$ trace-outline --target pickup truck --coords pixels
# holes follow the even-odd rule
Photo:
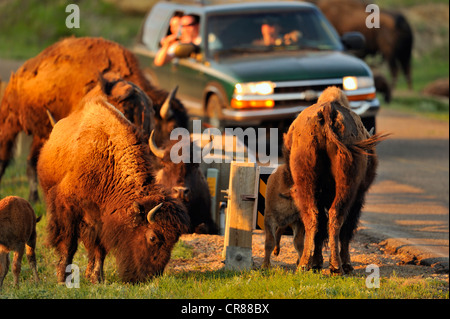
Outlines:
[[[161,1],[154,5],[144,20],[133,51],[138,57],[144,73],[153,84],[169,90],[179,86],[177,97],[183,102],[191,118],[202,118],[214,127],[241,126],[278,127],[280,133],[285,131],[295,117],[303,110],[316,102],[319,95],[327,86],[337,86],[344,90],[354,111],[361,116],[363,123],[369,130],[375,127],[375,120],[380,104],[377,98],[372,72],[366,63],[349,53],[363,45],[364,39],[360,33],[348,33],[340,37],[318,8],[312,4],[293,1],[250,1],[246,2],[224,1]],[[176,58],[162,66],[156,66],[153,61],[161,45],[161,39],[170,34],[169,21],[176,15],[194,15],[199,21],[200,44],[191,50],[185,48],[176,51]],[[280,37],[273,45],[261,44],[261,26],[268,23],[277,26]]]

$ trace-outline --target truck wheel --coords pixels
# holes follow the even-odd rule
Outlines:
[[[222,134],[224,128],[221,120],[222,110],[223,105],[218,95],[214,94],[212,94],[208,99],[206,110],[206,114],[208,119],[209,124],[221,130]]]

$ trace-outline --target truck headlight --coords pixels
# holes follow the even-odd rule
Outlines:
[[[363,77],[347,76],[343,78],[343,89],[347,91],[350,91],[363,88],[369,88],[374,86],[374,82],[372,77]]]
[[[257,82],[239,83],[235,85],[235,92],[234,90],[235,95],[269,95],[274,93],[274,90],[275,84],[269,81],[265,81],[261,82]]]

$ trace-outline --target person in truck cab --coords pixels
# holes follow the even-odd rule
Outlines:
[[[265,20],[261,25],[261,32],[262,38],[252,42],[254,45],[267,46],[272,46],[289,45],[297,42],[301,36],[301,32],[297,30],[292,31],[283,35],[280,32],[281,28],[276,22],[269,20]]]
[[[184,15],[180,20],[179,30],[176,34],[172,34],[164,38],[161,42],[162,46],[157,53],[154,60],[154,64],[157,66],[161,66],[171,61],[175,56],[175,50],[176,46],[180,43],[192,43],[196,45],[199,45],[201,41],[199,34],[199,20],[197,16],[191,15]]]

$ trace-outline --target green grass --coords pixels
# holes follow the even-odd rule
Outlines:
[[[135,15],[125,14],[111,4],[100,1],[81,0],[76,2],[80,10],[80,28],[74,28],[70,29],[66,27],[66,19],[72,12],[65,12],[67,6],[70,2],[59,0],[23,0],[19,1],[12,1],[0,2],[0,57],[3,58],[23,60],[35,56],[45,48],[64,37],[71,36],[100,36],[122,44],[129,47],[134,41],[145,15]]]
[[[43,219],[37,225],[37,253],[38,272],[41,280],[40,284],[35,284],[26,257],[22,263],[19,290],[13,287],[13,280],[11,270],[6,276],[0,298],[41,299],[139,299],[143,298],[162,299],[274,299],[374,299],[414,299],[418,298],[449,299],[448,284],[444,281],[432,279],[402,278],[395,275],[384,276],[381,269],[380,288],[366,288],[366,275],[363,271],[350,276],[331,276],[310,272],[294,272],[281,268],[266,270],[257,269],[241,272],[221,270],[202,272],[194,270],[184,272],[167,269],[163,275],[148,282],[134,285],[121,283],[115,267],[115,259],[112,254],[107,256],[104,268],[106,280],[101,284],[93,284],[86,280],[83,275],[87,262],[87,253],[81,244],[74,258],[74,263],[80,267],[80,288],[68,288],[64,285],[57,284],[55,267],[58,259],[53,250],[45,244],[46,226],[45,205],[41,203],[33,206],[37,215],[43,215]],[[29,195],[25,175],[25,160],[22,156],[9,166],[0,185],[0,198],[10,195],[17,195],[25,198]],[[183,241],[179,241],[172,252],[172,260],[193,258],[193,249]]]

